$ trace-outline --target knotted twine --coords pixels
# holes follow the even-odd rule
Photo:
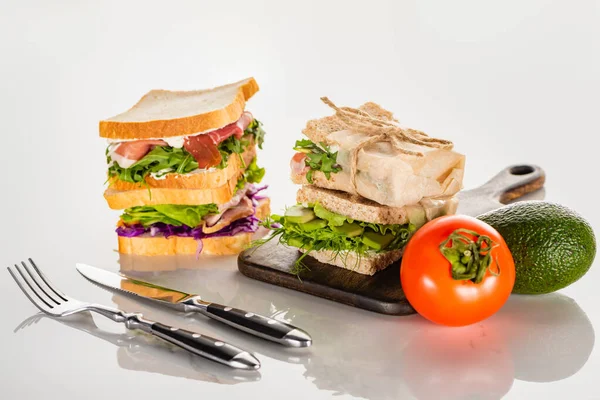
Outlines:
[[[322,101],[336,112],[335,114],[346,128],[368,135],[367,138],[358,143],[351,153],[351,163],[350,178],[355,192],[358,193],[356,181],[358,158],[358,153],[363,149],[375,143],[382,142],[389,142],[397,151],[401,153],[418,157],[424,157],[423,153],[406,149],[403,144],[410,143],[432,148],[450,149],[454,146],[451,141],[429,137],[428,135],[423,132],[413,129],[400,127],[396,123],[375,118],[366,112],[359,109],[348,107],[338,107],[326,97],[321,97]]]

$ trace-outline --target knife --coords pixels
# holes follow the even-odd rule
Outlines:
[[[290,347],[309,347],[312,343],[312,338],[308,333],[292,325],[247,311],[209,302],[203,301],[199,295],[191,294],[163,287],[104,270],[77,262],[76,267],[79,273],[91,282],[106,288],[152,300],[164,306],[170,307],[182,312],[196,312],[229,325],[235,328],[265,339]]]

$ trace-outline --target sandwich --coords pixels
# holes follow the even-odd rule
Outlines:
[[[108,186],[103,195],[111,209],[123,210],[117,225],[118,249],[121,253],[138,255],[213,254],[218,255],[239,253],[250,243],[259,226],[259,221],[270,213],[269,199],[261,194],[265,187],[258,186],[266,171],[257,165],[257,148],[262,148],[265,133],[260,122],[245,108],[246,103],[259,89],[253,77],[235,83],[206,90],[190,91],[152,90],[145,95],[128,111],[99,122],[100,136],[107,139]]]
[[[393,114],[374,103],[367,103],[358,108],[338,107],[327,98],[321,99],[335,111],[334,115],[308,122],[303,132],[307,138],[297,141],[294,148],[296,152],[291,161],[291,180],[301,186],[296,197],[297,204],[287,209],[284,215],[272,215],[264,224],[274,232],[270,239],[278,237],[280,243],[297,248],[303,254],[297,261],[297,270],[301,269],[303,257],[310,256],[321,262],[371,276],[400,259],[406,244],[413,233],[428,221],[443,215],[455,214],[458,203],[456,194],[462,187],[465,157],[453,150],[453,144],[447,140],[433,138],[417,130],[401,127]]]

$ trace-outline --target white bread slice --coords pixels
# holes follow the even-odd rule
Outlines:
[[[99,122],[100,137],[116,140],[130,140],[164,138],[175,136],[186,136],[220,128],[238,120],[244,110],[246,101],[260,89],[253,77],[227,85],[205,90],[187,91],[153,90],[144,95],[129,111]]]
[[[213,203],[219,205],[226,203],[231,200],[236,191],[239,175],[242,171],[240,170],[238,175],[235,176],[220,187],[205,189],[165,188],[138,188],[134,190],[116,190],[110,187],[105,190],[104,196],[108,204],[111,209],[125,209],[130,207],[146,205],[171,204],[175,204],[200,205]]]
[[[373,275],[377,272],[386,268],[402,257],[404,249],[380,253],[373,252],[360,256],[355,252],[348,252],[336,253],[328,250],[312,251],[307,256],[314,257],[317,261],[353,271],[365,275]],[[299,249],[302,253],[306,250]]]
[[[355,220],[372,223],[387,224],[406,224],[410,222],[419,227],[430,220],[443,215],[455,214],[459,201],[454,197],[437,200],[426,200],[414,205],[401,207],[388,207],[371,200],[344,192],[326,189],[308,185],[302,187],[297,193],[297,203],[313,203],[318,202],[329,211],[346,216]]]
[[[172,236],[168,238],[156,236],[145,235],[131,238],[118,236],[118,249],[120,253],[147,256],[186,255],[192,255],[196,254],[198,247],[198,242],[192,238]],[[203,247],[202,254],[209,255],[226,255],[237,254],[246,249],[253,239],[253,233],[243,233],[229,237],[221,237],[202,239]],[[259,205],[256,210],[256,217],[263,220],[270,212],[270,199],[265,199],[260,201]]]
[[[239,157],[236,153],[229,156],[227,168],[222,169],[198,170],[188,174],[183,174],[171,173],[160,179],[156,179],[149,176],[145,179],[146,185],[122,181],[117,178],[109,178],[109,188],[118,191],[145,189],[147,192],[147,187],[152,188],[194,189],[211,189],[220,187],[224,185],[232,179],[240,176],[244,169]],[[256,156],[256,147],[253,143],[248,146],[246,150],[242,155],[245,165],[248,166]]]

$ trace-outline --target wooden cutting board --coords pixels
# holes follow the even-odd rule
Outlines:
[[[380,313],[392,315],[408,315],[415,312],[406,299],[400,283],[400,261],[370,277],[340,268],[321,263],[308,256],[302,261],[309,267],[298,276],[289,272],[300,254],[297,249],[284,246],[274,240],[261,247],[247,250],[239,255],[238,260],[239,271],[250,278],[307,293],[341,303]],[[459,213],[474,216],[500,207],[505,203],[509,202],[542,188],[545,180],[545,175],[542,169],[533,165],[519,165],[506,168],[482,186],[459,193]]]

